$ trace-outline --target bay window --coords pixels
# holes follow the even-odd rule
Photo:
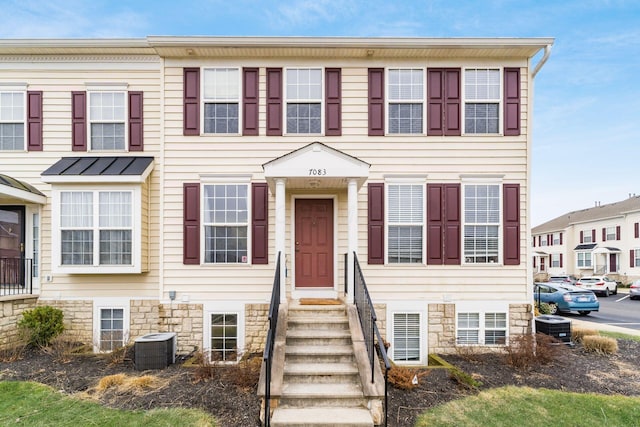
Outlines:
[[[576,252],[577,268],[591,268],[592,266],[592,256],[591,252]]]

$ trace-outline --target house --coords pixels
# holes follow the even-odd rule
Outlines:
[[[427,364],[427,354],[454,352],[457,346],[501,347],[513,336],[531,332],[532,310],[529,186],[534,78],[549,56],[552,38],[435,39],[431,38],[148,37],[143,39],[4,40],[0,49],[0,231],[4,304],[11,304],[2,327],[7,328],[22,308],[42,303],[62,308],[69,329],[101,351],[109,351],[149,332],[176,331],[179,353],[203,350],[220,360],[235,361],[241,353],[261,352],[265,345],[268,311],[278,259],[281,302],[318,298],[354,303],[354,271],[357,259],[393,361],[400,364]]]
[[[534,273],[537,280],[544,280],[548,275],[561,274],[572,274],[578,277],[592,275],[607,275],[622,283],[626,284],[640,277],[640,197],[634,194],[619,202],[604,204],[596,203],[594,207],[572,211],[532,228],[532,253]]]

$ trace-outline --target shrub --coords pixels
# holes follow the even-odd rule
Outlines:
[[[22,330],[28,343],[33,346],[42,347],[48,346],[55,337],[62,333],[64,329],[63,318],[63,311],[50,306],[39,306],[33,309],[24,311],[23,316],[18,323],[18,327]]]
[[[593,329],[573,328],[572,331],[572,340],[577,343],[581,343],[583,341],[584,337],[589,336],[599,335],[599,331]]]
[[[509,344],[505,348],[505,362],[509,365],[521,369],[528,369],[535,365],[549,363],[555,359],[564,348],[557,339],[545,334],[538,333],[534,336],[530,334],[521,335],[510,338]]]
[[[429,371],[423,371],[415,368],[411,368],[403,366],[400,366],[393,364],[388,373],[388,381],[396,388],[404,390],[410,390],[414,388],[418,385],[413,382],[414,377],[421,378],[429,374]]]
[[[542,315],[551,314],[551,308],[549,304],[545,302],[542,302],[539,304],[536,303],[535,308],[535,316]]]
[[[260,375],[262,360],[261,355],[251,355],[247,357],[243,357],[237,364],[226,365],[224,369],[224,376],[226,380],[240,389],[249,390],[255,387],[258,383]]]
[[[617,340],[613,338],[605,337],[597,335],[590,335],[583,337],[582,344],[585,350],[605,354],[612,354],[617,353],[618,349]]]

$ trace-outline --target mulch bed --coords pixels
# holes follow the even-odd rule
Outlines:
[[[213,414],[224,427],[244,427],[259,426],[259,400],[256,395],[256,385],[251,383],[257,379],[255,365],[249,373],[241,373],[237,367],[218,367],[203,371],[201,366],[187,367],[182,359],[165,369],[141,372],[136,370],[129,355],[116,361],[105,355],[74,355],[67,364],[56,361],[55,355],[36,350],[29,350],[17,361],[0,363],[0,380],[17,380],[41,382],[70,395],[77,394],[91,397],[110,407],[125,409],[147,409],[163,407],[199,408]],[[447,356],[443,358],[483,384],[477,388],[472,388],[451,378],[446,369],[420,370],[419,384],[411,390],[403,390],[390,386],[388,418],[390,427],[412,426],[418,414],[431,407],[477,393],[481,390],[508,385],[513,385],[569,391],[640,396],[640,341],[618,340],[619,352],[613,356],[587,352],[579,346],[564,349],[551,363],[526,369],[516,369],[506,365],[502,354],[459,354]],[[161,386],[144,391],[110,389],[98,391],[100,378],[121,373],[131,376],[152,375],[160,380]]]

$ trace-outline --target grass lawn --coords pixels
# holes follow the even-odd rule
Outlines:
[[[510,386],[480,392],[477,396],[456,400],[424,412],[418,419],[416,427],[463,426],[471,427],[502,426],[525,426],[529,427],[542,426],[617,426],[640,427],[640,397],[611,396],[563,392],[552,390]]]
[[[181,426],[212,427],[216,425],[212,417],[202,411],[189,409],[160,409],[148,411],[128,411],[106,408],[95,402],[65,396],[45,385],[29,382],[14,382],[0,381],[0,425],[41,426],[71,426],[75,427],[100,426]]]

